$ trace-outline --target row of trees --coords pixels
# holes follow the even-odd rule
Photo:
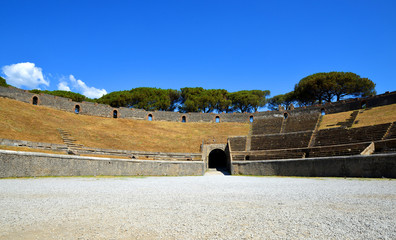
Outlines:
[[[259,107],[263,107],[266,103],[266,97],[271,93],[267,90],[246,90],[230,93],[226,90],[222,89],[204,89],[200,87],[192,88],[183,88],[180,90],[151,88],[143,87],[134,89],[127,91],[119,91],[110,93],[98,99],[97,102],[110,105],[114,107],[130,107],[143,109],[151,111],[155,110],[172,111],[177,110],[181,112],[201,112],[205,113],[214,112],[232,112],[236,111],[245,112],[252,112],[257,111]]]
[[[319,73],[313,74],[301,79],[299,83],[295,85],[294,90],[288,93],[274,96],[270,100],[269,98],[268,107],[273,110],[277,110],[279,105],[286,107],[292,103],[298,106],[307,106],[317,104],[321,104],[324,102],[338,101],[344,98],[351,97],[364,97],[371,96],[376,94],[374,82],[367,78],[362,78],[357,74],[349,72],[329,72],[327,73]]]
[[[325,102],[337,101],[349,97],[363,97],[375,95],[375,85],[369,78],[362,78],[357,74],[349,72],[330,72],[326,73],[318,73],[310,75],[302,79],[295,85],[294,90],[288,93],[277,95],[271,98],[267,98],[270,94],[270,90],[245,90],[234,92],[229,92],[223,89],[204,89],[200,87],[190,88],[183,88],[179,90],[171,89],[163,89],[143,87],[129,90],[112,92],[103,96],[98,99],[91,99],[81,94],[67,91],[62,91],[32,90],[29,92],[38,93],[44,93],[69,98],[76,102],[87,101],[96,102],[110,105],[114,107],[130,107],[152,111],[156,110],[165,111],[196,112],[201,112],[205,113],[214,112],[256,112],[258,108],[263,107],[267,104],[268,108],[272,110],[277,110],[279,106],[287,107],[292,103],[296,106],[307,106],[315,104],[321,104]],[[0,77],[0,86],[9,86],[6,82],[4,78]]]

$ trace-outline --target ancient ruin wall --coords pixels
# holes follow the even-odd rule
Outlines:
[[[293,176],[316,177],[372,177],[379,178],[383,177],[390,178],[396,178],[396,153],[390,154],[379,154],[364,156],[363,155],[332,157],[309,158],[303,159],[275,160],[269,161],[232,161],[232,175],[249,175],[278,176]]]
[[[328,104],[296,108],[292,110],[282,111],[271,111],[251,113],[183,113],[164,111],[154,111],[152,112],[138,109],[128,108],[114,108],[108,105],[86,102],[75,102],[70,99],[46,94],[36,94],[23,90],[12,87],[0,87],[0,97],[5,97],[32,104],[34,97],[37,97],[37,104],[53,108],[70,112],[75,112],[76,106],[79,105],[79,114],[106,117],[112,118],[114,110],[117,110],[117,118],[146,119],[151,115],[153,121],[166,121],[181,122],[184,115],[187,122],[216,122],[216,116],[222,122],[249,122],[251,118],[262,118],[283,117],[286,112],[290,115],[298,115],[319,112],[323,110],[327,113],[335,113],[359,109],[363,107],[372,107],[386,105],[396,103],[396,92],[387,93],[367,98],[346,100],[334,103],[326,103]]]
[[[9,151],[5,150],[0,150],[0,178],[15,177],[59,176],[151,176],[182,176],[203,175],[204,171],[204,163],[201,161],[159,161],[137,160],[112,159],[108,158],[84,157],[72,155],[65,155],[38,153]]]

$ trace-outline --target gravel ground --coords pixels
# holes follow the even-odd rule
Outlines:
[[[202,177],[158,177],[136,178],[49,178],[27,179],[0,179],[0,239],[235,239],[396,239],[396,180],[305,178],[219,176],[204,176]]]

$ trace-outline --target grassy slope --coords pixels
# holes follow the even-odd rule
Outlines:
[[[82,115],[56,110],[42,106],[36,106],[5,98],[0,98],[0,138],[34,141],[34,142],[63,143],[59,133],[56,129],[61,128],[69,132],[80,143],[87,147],[91,147],[145,151],[172,152],[200,152],[200,146],[202,140],[215,137],[217,142],[226,142],[227,136],[233,136],[248,135],[249,124],[235,123],[183,123],[155,121],[151,122],[142,120],[120,119],[105,118]]]
[[[355,125],[354,123],[353,127],[359,127],[377,124],[387,123],[396,121],[396,104],[391,104],[393,105],[382,106],[374,108],[368,109],[363,110],[365,111],[360,111],[355,120]]]
[[[340,127],[342,125],[338,124],[341,122],[345,122],[350,116],[353,111],[347,111],[349,112],[344,112],[332,114],[328,114],[324,115],[320,124],[319,129],[319,130],[324,129]]]
[[[368,109],[364,109],[360,110],[358,114],[352,127],[360,127],[392,122],[396,120],[396,104],[382,106]],[[319,129],[323,129],[330,128],[339,127],[341,126],[337,123],[344,122],[349,118],[353,111],[345,112],[325,115],[322,120]]]

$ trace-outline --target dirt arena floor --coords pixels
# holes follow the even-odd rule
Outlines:
[[[96,177],[0,179],[0,239],[396,239],[396,180],[382,179],[299,178],[268,177],[218,176],[204,176],[202,177],[147,177],[143,178],[115,177]]]

